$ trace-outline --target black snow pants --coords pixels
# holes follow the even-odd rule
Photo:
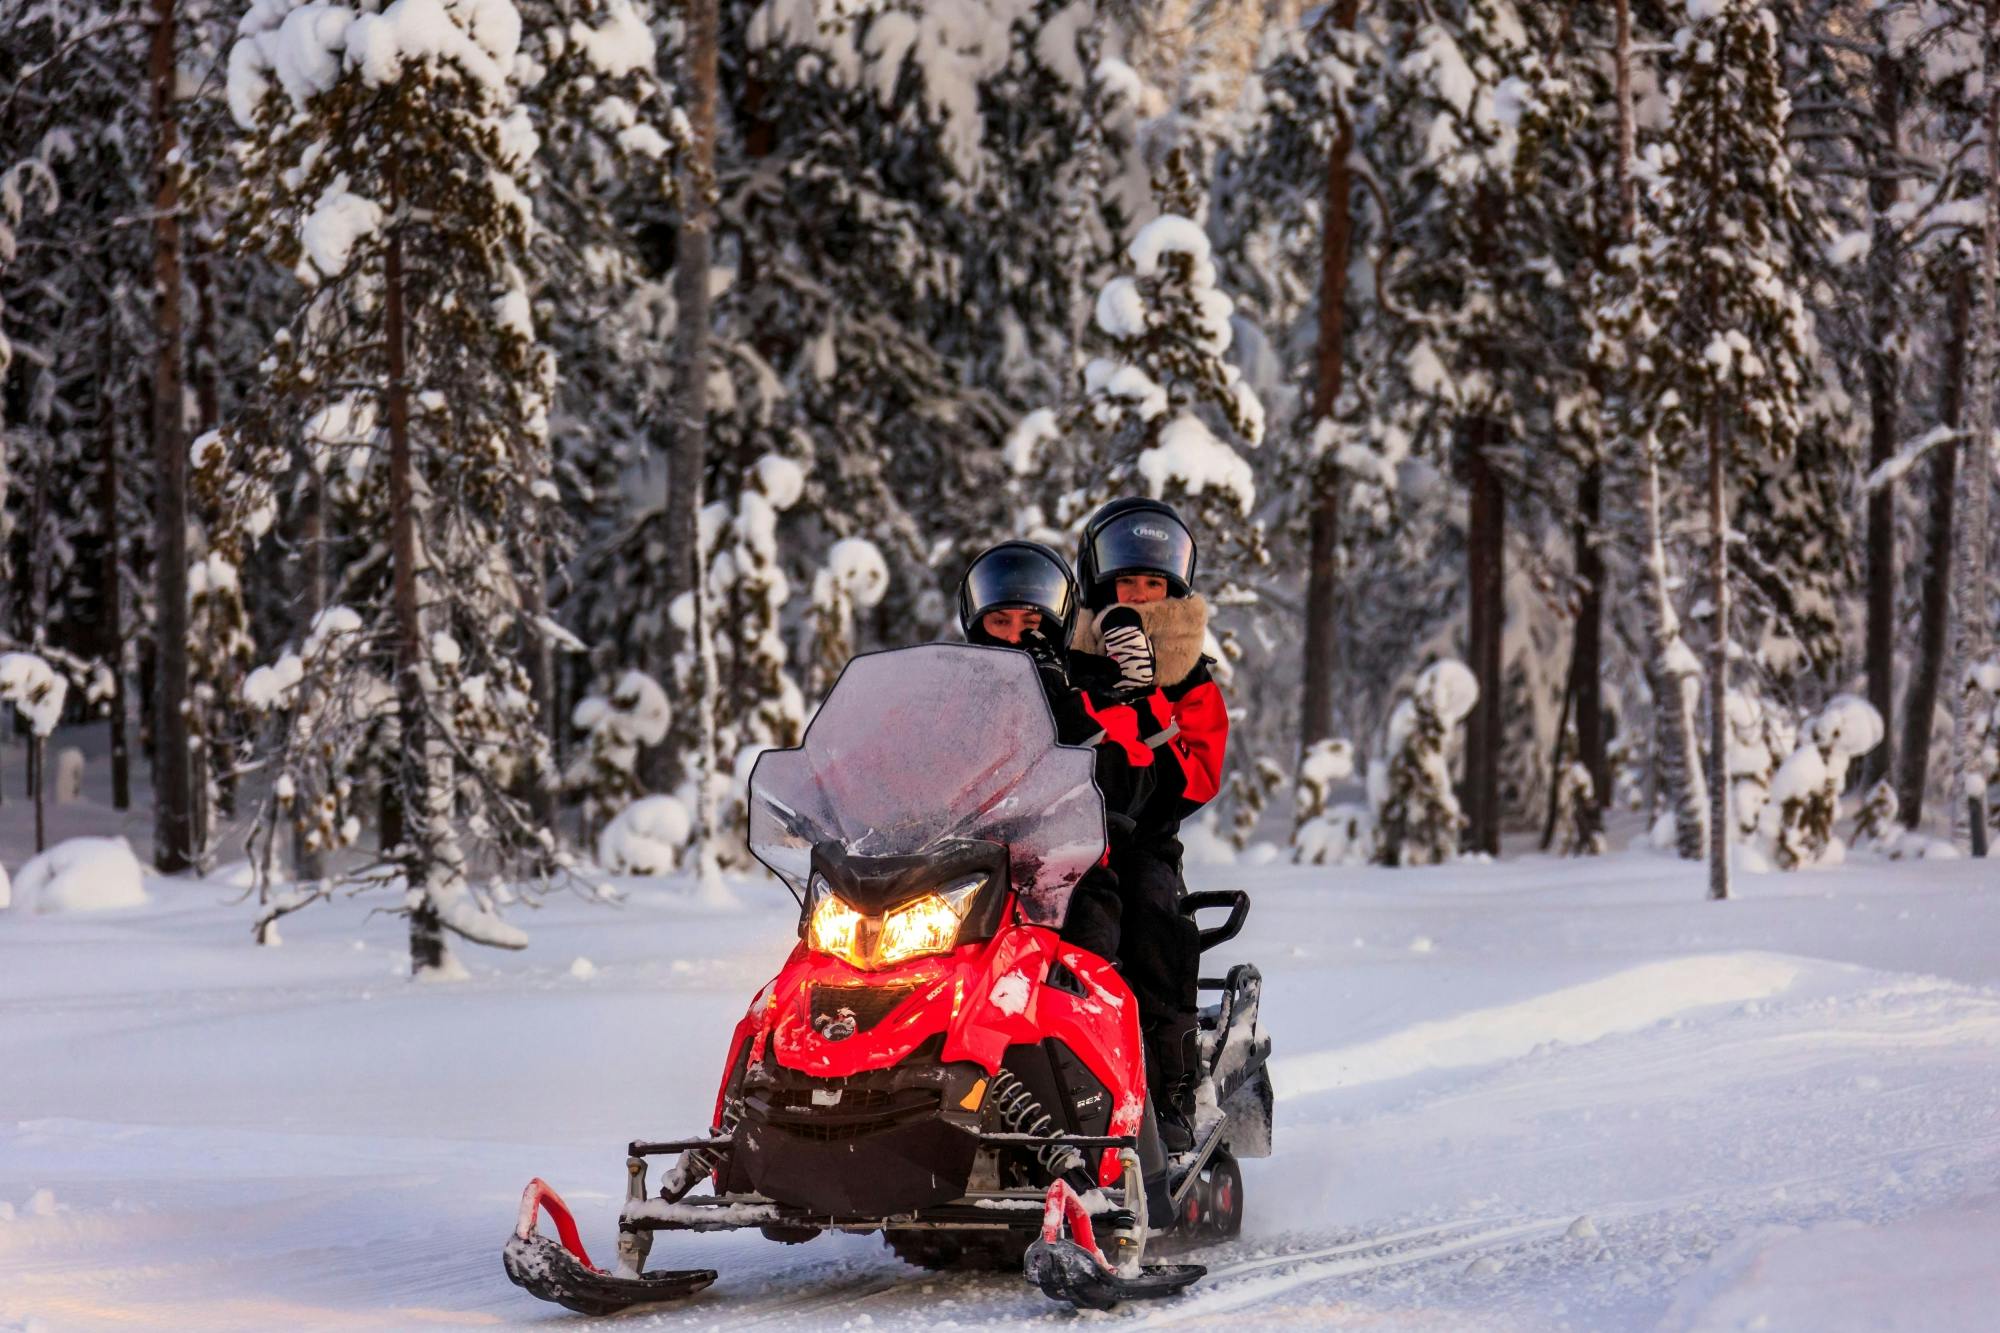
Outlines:
[[[1111,866],[1117,879],[1122,908],[1119,950],[1122,973],[1138,998],[1148,1066],[1148,1081],[1157,1101],[1190,1115],[1195,1082],[1199,1072],[1197,1044],[1197,982],[1201,954],[1199,927],[1179,909],[1184,890],[1181,843],[1168,834],[1134,839],[1113,848]]]

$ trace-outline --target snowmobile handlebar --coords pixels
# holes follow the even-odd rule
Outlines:
[[[1188,893],[1182,898],[1179,906],[1182,915],[1192,918],[1200,911],[1227,907],[1231,913],[1222,925],[1199,930],[1200,947],[1203,952],[1234,939],[1245,925],[1250,908],[1250,898],[1247,892],[1240,890],[1210,890]]]

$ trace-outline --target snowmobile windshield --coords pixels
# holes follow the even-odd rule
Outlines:
[[[831,838],[855,856],[910,856],[942,852],[962,839],[985,839],[1007,847],[1013,883],[1028,922],[1059,927],[1075,884],[1101,856],[1107,840],[1091,750],[1060,745],[1033,660],[1017,650],[961,644],[931,644],[859,656],[849,663],[797,747],[761,754],[749,779],[750,843],[753,853],[802,897],[807,892],[813,847]]]

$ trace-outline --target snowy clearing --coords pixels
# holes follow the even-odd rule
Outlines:
[[[1396,1328],[1982,1328],[2000,1286],[2000,950],[2000,908],[1986,867],[1965,863],[1749,877],[1738,902],[1703,902],[1699,868],[1636,852],[1595,862],[1529,858],[1473,870],[1198,870],[1196,887],[1247,884],[1258,906],[1232,953],[1262,964],[1279,1087],[1277,1156],[1246,1164],[1249,1211],[1243,1241],[1205,1253],[1212,1277],[1182,1300],[1108,1315],[1116,1325],[1218,1327],[1237,1319]],[[634,881],[623,908],[560,899],[536,915],[535,946],[520,956],[468,951],[474,979],[458,986],[411,986],[399,923],[353,903],[294,918],[282,950],[256,951],[228,888],[151,879],[148,906],[91,917],[0,918],[0,1329],[481,1327],[570,1323],[506,1283],[497,1258],[522,1184],[540,1173],[577,1207],[588,1244],[609,1251],[626,1139],[694,1131],[706,1122],[727,1027],[792,942],[790,902],[775,885],[741,885],[739,911],[703,911],[679,881]],[[1070,1320],[1013,1276],[935,1276],[901,1266],[873,1237],[826,1237],[793,1249],[746,1236],[661,1237],[653,1262],[717,1266],[717,1286],[683,1305],[634,1315],[617,1327],[983,1326]]]

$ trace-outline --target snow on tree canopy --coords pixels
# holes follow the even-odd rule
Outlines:
[[[877,545],[864,538],[847,538],[835,543],[828,552],[827,569],[835,587],[848,596],[856,607],[867,609],[879,605],[888,588],[889,576],[885,559]]]
[[[1213,490],[1233,496],[1239,511],[1247,515],[1255,500],[1254,474],[1247,460],[1217,438],[1201,420],[1185,413],[1171,421],[1159,434],[1157,445],[1140,453],[1136,465],[1154,497],[1164,496],[1171,485],[1177,484],[1194,496]]]
[[[12,703],[29,724],[34,734],[41,737],[50,735],[60,719],[68,689],[68,681],[41,657],[33,653],[14,652],[0,655],[0,698]]]
[[[1172,252],[1190,256],[1198,273],[1210,263],[1211,246],[1207,235],[1200,225],[1185,217],[1165,214],[1146,224],[1134,238],[1127,252],[1137,274],[1143,278],[1157,272],[1163,256]],[[1214,282],[1214,270],[1208,267],[1208,285]]]
[[[567,32],[594,67],[610,78],[621,78],[636,71],[650,71],[655,64],[656,45],[649,29],[627,0],[611,0],[606,7],[606,20],[601,26],[592,27],[579,20],[572,22]]]
[[[384,215],[380,204],[342,189],[328,191],[301,227],[300,240],[306,256],[321,276],[331,278],[345,271],[358,244],[380,230]]]

